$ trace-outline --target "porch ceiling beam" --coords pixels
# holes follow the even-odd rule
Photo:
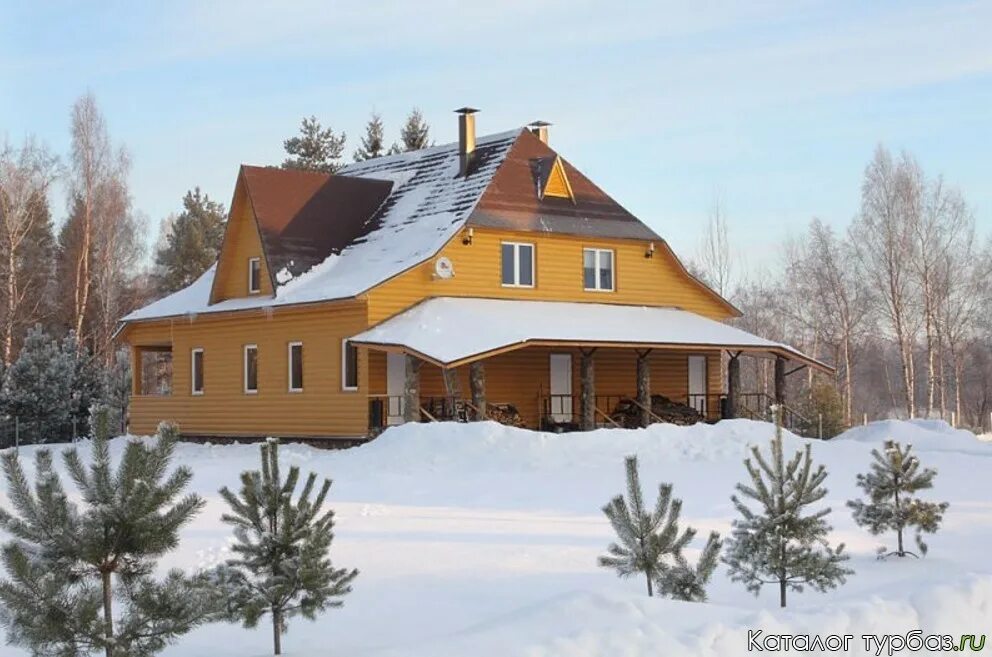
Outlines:
[[[446,362],[430,356],[405,345],[387,343],[354,341],[353,344],[383,351],[409,354],[442,368],[460,366],[506,353],[529,347],[573,348],[581,350],[606,348],[629,349],[652,349],[687,352],[727,350],[733,357],[745,354],[767,357],[781,356],[791,360],[799,361],[808,366],[828,374],[834,374],[834,368],[783,348],[758,347],[743,345],[693,344],[683,343],[639,343],[603,341],[599,342],[541,339],[520,341]]]

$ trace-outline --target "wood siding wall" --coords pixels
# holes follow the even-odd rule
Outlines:
[[[475,228],[471,245],[464,245],[459,234],[439,254],[451,258],[456,275],[448,281],[434,278],[433,258],[380,285],[369,292],[369,318],[371,324],[376,324],[427,297],[456,296],[649,305],[682,308],[713,319],[724,320],[730,316],[728,309],[688,277],[658,243],[653,258],[645,257],[648,241],[606,239]],[[534,243],[535,247],[535,286],[531,288],[503,287],[501,281],[501,245],[503,241]],[[583,251],[586,247],[609,248],[615,251],[615,292],[596,292],[583,290]]]
[[[367,364],[364,352],[359,353],[359,391],[342,391],[342,340],[362,330],[367,324],[365,302],[355,301],[267,313],[262,311],[234,313],[223,317],[200,316],[191,321],[183,319],[130,326],[126,337],[131,345],[171,344],[173,356],[172,394],[168,396],[132,396],[131,431],[137,434],[151,433],[162,419],[176,421],[185,435],[282,436],[361,436],[367,433]],[[303,341],[304,391],[288,392],[288,343]],[[246,344],[258,345],[259,393],[246,395],[243,388],[243,349]],[[204,393],[196,396],[191,393],[191,349],[204,349]]]

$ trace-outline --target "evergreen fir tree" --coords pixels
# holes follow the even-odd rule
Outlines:
[[[936,533],[949,503],[928,502],[914,497],[915,492],[932,488],[936,470],[927,468],[920,470],[919,458],[910,454],[912,446],[903,447],[898,443],[890,440],[885,442],[884,453],[876,449],[872,450],[874,462],[869,473],[857,475],[857,483],[868,497],[868,502],[854,500],[847,502],[858,525],[865,527],[875,536],[890,530],[897,532],[897,549],[885,555],[885,548],[880,548],[880,555],[885,556],[895,555],[901,557],[915,554],[904,549],[903,532],[906,528],[916,527],[915,539],[921,554],[925,555],[928,549],[922,538],[922,533]]]
[[[335,173],[341,166],[340,160],[344,151],[346,136],[344,132],[338,137],[331,128],[324,129],[314,115],[301,121],[300,135],[284,141],[284,147],[289,157],[282,163],[282,168],[289,169],[299,169],[329,173]]]
[[[599,565],[614,570],[623,578],[638,574],[645,576],[648,595],[652,597],[655,584],[664,595],[678,599],[694,601],[705,601],[705,586],[715,567],[720,545],[719,534],[711,533],[698,568],[692,568],[682,555],[682,550],[695,536],[696,530],[690,527],[680,532],[679,519],[682,504],[681,500],[672,498],[672,485],[666,483],[660,484],[658,497],[652,512],[645,509],[636,456],[628,456],[626,462],[627,500],[621,495],[616,496],[603,509],[620,541],[608,546],[608,555],[599,557]]]
[[[70,398],[70,425],[65,431],[73,431],[72,437],[87,435],[91,432],[89,424],[91,406],[103,400],[105,375],[96,358],[84,347],[79,346],[75,333],[71,331],[61,342],[61,349],[63,356],[70,365],[70,387],[72,391]],[[62,437],[67,439],[68,433]]]
[[[321,510],[332,482],[326,478],[314,497],[317,475],[311,472],[297,498],[293,500],[300,474],[299,467],[292,466],[284,480],[280,471],[277,441],[271,439],[261,446],[261,471],[246,471],[241,474],[242,488],[238,496],[226,487],[219,492],[230,507],[230,512],[223,515],[221,520],[234,526],[235,543],[232,549],[238,556],[220,570],[220,580],[228,598],[228,619],[242,622],[247,627],[255,627],[264,615],[271,615],[274,654],[281,654],[281,636],[288,628],[288,619],[299,614],[312,621],[319,612],[342,605],[340,598],[350,592],[358,571],[334,568],[329,556],[333,535],[333,510]]]
[[[152,577],[157,559],[178,546],[179,530],[202,508],[203,500],[192,494],[179,498],[193,474],[184,466],[168,472],[175,445],[175,431],[164,427],[155,443],[129,441],[115,471],[102,429],[93,439],[91,465],[85,465],[75,448],[63,453],[64,464],[80,493],[81,503],[71,503],[47,449],[37,450],[33,490],[16,452],[10,449],[2,458],[11,509],[0,509],[0,527],[14,538],[3,545],[2,560],[9,579],[0,582],[0,600],[7,611],[0,620],[6,626],[9,643],[25,647],[36,655],[80,656],[102,651],[108,657],[146,657],[158,652],[175,639],[209,618],[215,603],[204,575],[191,578],[173,570],[161,581]]]
[[[107,408],[109,415],[108,420],[111,432],[115,432],[123,435],[127,429],[127,415],[132,387],[132,373],[128,349],[124,348],[117,351],[112,364],[104,373],[103,389],[104,393],[103,405]]]
[[[212,200],[197,187],[183,196],[183,212],[171,219],[171,225],[167,225],[164,243],[155,253],[156,269],[155,281],[158,293],[163,296],[189,286],[216,262],[224,235],[226,214],[223,204]]]
[[[67,430],[71,430],[71,423],[77,404],[73,398],[76,363],[75,354],[69,354],[38,325],[28,331],[24,344],[17,358],[6,371],[2,391],[3,412],[7,415],[18,420],[20,427],[21,441],[25,443],[53,441],[65,437]]]
[[[741,582],[757,596],[765,584],[778,584],[780,607],[786,607],[787,590],[800,592],[807,586],[822,592],[842,584],[853,571],[842,565],[848,558],[841,543],[835,550],[828,544],[827,537],[831,529],[825,519],[831,513],[828,507],[804,516],[805,508],[823,499],[828,491],[822,485],[828,474],[823,466],[813,467],[809,443],[786,463],[784,456],[780,408],[773,408],[776,424],[775,435],[770,444],[770,459],[766,458],[756,446],[751,446],[751,456],[743,461],[751,479],[751,485],[737,484],[736,488],[741,497],[757,502],[759,509],[753,510],[735,494],[730,499],[743,518],[734,520],[732,534],[724,561],[729,567],[732,580]]]
[[[408,152],[427,148],[429,144],[429,127],[424,118],[422,113],[418,108],[414,108],[408,116],[404,125],[400,132],[404,150]]]
[[[379,157],[385,153],[384,134],[384,126],[380,115],[373,112],[366,126],[366,133],[361,142],[361,147],[355,151],[353,157],[356,162],[359,162]]]

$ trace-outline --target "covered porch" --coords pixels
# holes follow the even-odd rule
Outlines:
[[[659,422],[686,424],[736,417],[763,417],[771,403],[784,404],[788,376],[808,366],[829,371],[829,367],[789,347],[679,309],[602,304],[455,298],[429,299],[350,339],[355,345],[369,349],[369,425],[373,433],[386,426],[413,421],[493,419],[523,427],[557,431],[586,430],[598,427],[637,427]],[[742,356],[774,359],[776,375],[774,396],[740,391],[739,363]],[[786,422],[799,420],[786,414]]]

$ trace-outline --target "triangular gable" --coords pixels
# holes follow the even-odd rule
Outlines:
[[[547,197],[566,198],[574,202],[574,195],[563,165],[560,157],[556,155],[551,166],[541,194],[542,198]]]
[[[243,166],[238,177],[213,281],[211,288],[209,301],[211,305],[227,299],[252,296],[271,297],[274,289],[268,261],[248,192]],[[258,294],[248,295],[248,260],[255,257],[260,258],[260,290]]]

